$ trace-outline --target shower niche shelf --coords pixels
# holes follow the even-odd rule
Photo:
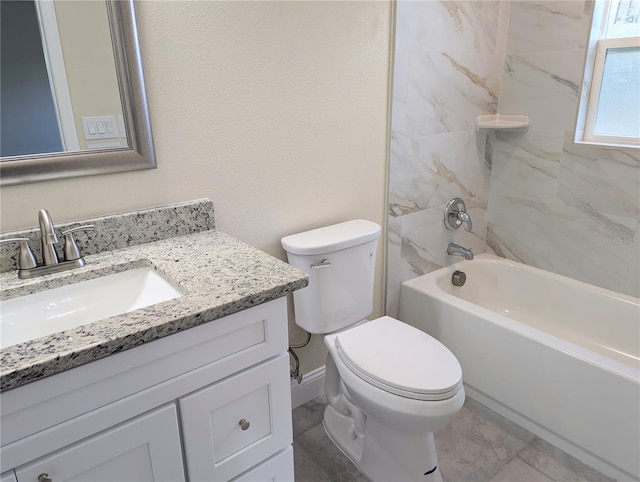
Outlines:
[[[476,132],[497,131],[523,132],[527,131],[529,124],[529,117],[525,115],[504,115],[497,114],[493,115],[488,115],[478,116],[476,122]]]

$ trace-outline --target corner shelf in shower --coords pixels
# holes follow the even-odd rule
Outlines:
[[[492,130],[497,131],[524,132],[528,129],[529,123],[529,117],[525,115],[506,115],[497,114],[493,115],[488,115],[478,116],[476,122],[476,132],[484,132]]]

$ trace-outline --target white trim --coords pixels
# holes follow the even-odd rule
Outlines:
[[[578,107],[575,138],[573,139],[577,143],[584,143],[584,136],[587,114],[592,87],[594,71],[595,56],[599,39],[603,36],[606,25],[606,16],[611,3],[604,1],[595,1],[593,4],[593,13],[587,49],[585,55],[583,78]]]
[[[606,144],[629,145],[636,145],[640,144],[640,139],[634,137],[608,136],[598,135],[593,132],[597,111],[606,56],[609,49],[615,49],[636,47],[640,46],[640,37],[627,37],[629,38],[606,39],[602,39],[598,42],[593,71],[593,80],[588,103],[584,134],[584,140],[590,142],[594,142]]]
[[[621,0],[608,0],[608,12],[603,23],[604,23],[601,34],[601,38],[615,38],[632,37],[637,36],[640,26],[635,23],[626,24],[626,23],[615,25],[615,18],[617,14]]]
[[[323,366],[303,375],[302,381],[299,385],[295,380],[291,380],[291,390],[292,410],[324,394],[325,367]]]
[[[607,32],[611,17],[616,11],[620,0],[596,0],[594,4],[594,8],[588,46],[586,53],[584,72],[576,123],[575,143],[609,146],[637,148],[640,144],[640,139],[625,137],[598,136],[593,134],[593,128],[595,120],[602,77],[602,73],[607,49],[615,45],[615,40],[607,36]],[[627,38],[631,45],[638,45],[638,37]]]
[[[35,0],[34,3],[36,8],[43,47],[43,51],[55,108],[64,151],[79,151],[80,149],[67,77],[55,10],[54,0]]]

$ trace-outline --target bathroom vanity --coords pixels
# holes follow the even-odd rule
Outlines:
[[[18,280],[7,273],[0,273],[3,299],[143,266],[152,267],[181,292],[180,297],[148,307],[2,349],[0,353],[1,415],[1,482],[84,480],[135,481],[224,480],[293,480],[293,464],[286,294],[307,285],[307,274],[207,226],[175,236],[175,224],[162,222],[171,228],[173,237],[85,255],[88,264],[79,270],[47,276],[45,280]],[[86,250],[99,250],[100,240]]]

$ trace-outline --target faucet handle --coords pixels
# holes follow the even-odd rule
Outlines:
[[[6,244],[16,242],[20,242],[20,248],[18,260],[18,266],[19,270],[35,268],[37,266],[37,262],[30,247],[28,243],[31,240],[28,238],[10,238],[8,239],[0,240],[0,244]]]
[[[472,230],[472,223],[471,219],[469,215],[466,211],[459,211],[457,215],[459,221],[463,223],[465,223],[465,227],[466,231],[471,232]]]
[[[70,261],[78,259],[81,257],[79,248],[73,235],[74,232],[79,231],[93,230],[95,225],[89,224],[68,229],[62,232],[65,237],[64,246],[63,250],[64,252],[65,261]]]
[[[451,230],[459,228],[462,223],[465,223],[465,228],[468,232],[472,230],[472,222],[470,217],[466,210],[465,202],[460,197],[454,197],[446,205],[444,216],[444,225],[446,229]]]

